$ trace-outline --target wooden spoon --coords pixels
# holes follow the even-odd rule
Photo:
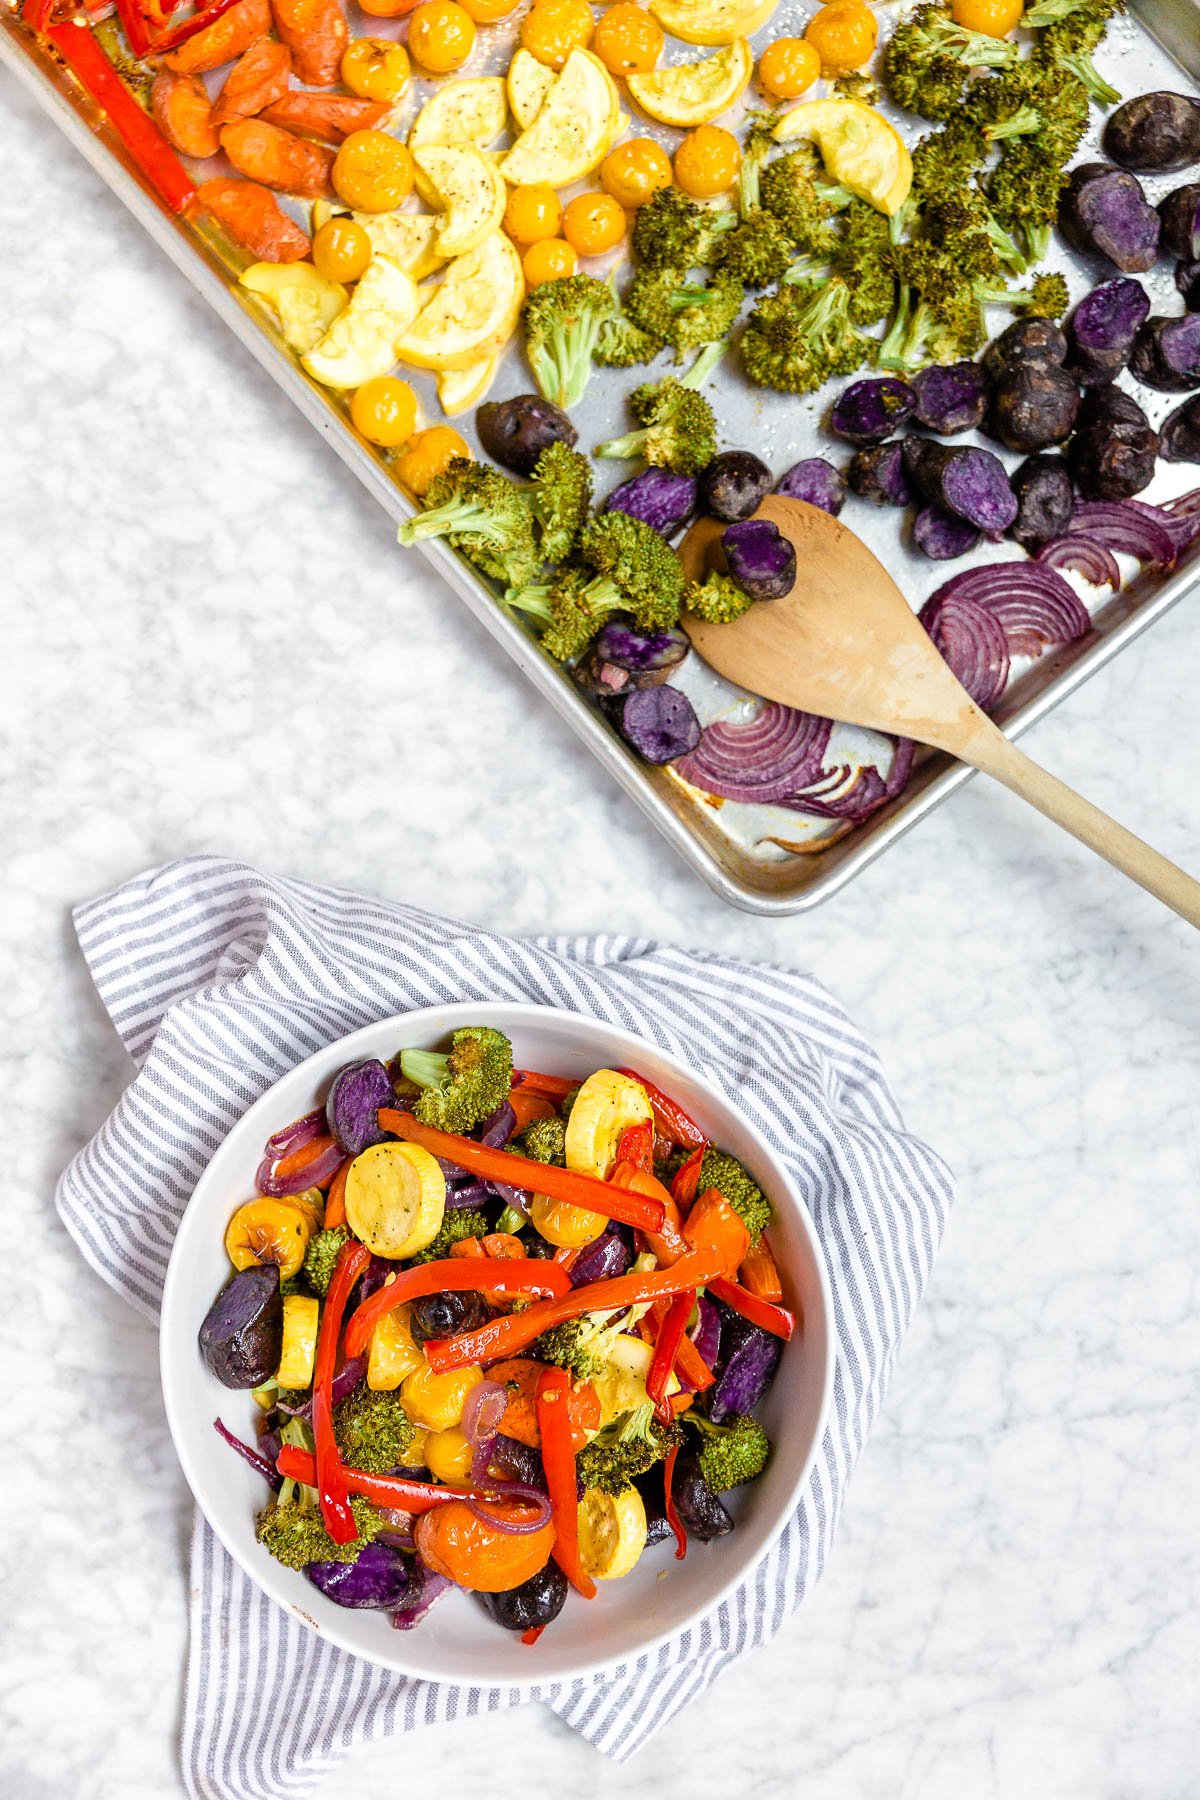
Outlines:
[[[798,575],[790,594],[755,606],[733,623],[713,625],[688,614],[685,626],[704,659],[719,673],[755,695],[836,720],[912,738],[945,751],[994,777],[1196,926],[1200,924],[1200,884],[1027,757],[1010,742],[972,700],[949,669],[885,567],[855,535],[826,512],[791,498],[768,496],[755,516],[772,520],[796,547]],[[724,526],[707,518],[690,528],[680,551],[690,579],[725,566],[719,542]]]

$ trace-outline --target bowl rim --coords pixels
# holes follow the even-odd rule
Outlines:
[[[346,1653],[406,1677],[480,1689],[498,1688],[523,1697],[546,1686],[594,1679],[628,1668],[717,1611],[768,1556],[794,1514],[809,1481],[828,1427],[835,1377],[834,1313],[826,1259],[808,1208],[792,1177],[761,1133],[738,1113],[733,1101],[704,1074],[662,1046],[616,1023],[567,1008],[495,1000],[436,1003],[374,1020],[316,1050],[282,1074],[237,1119],[214,1148],[194,1186],[177,1227],[163,1287],[159,1321],[159,1372],[167,1423],[175,1453],[192,1496],[220,1543],[253,1583],[288,1615]],[[186,1278],[188,1242],[204,1209],[215,1163],[230,1145],[239,1146],[244,1138],[259,1146],[279,1122],[265,1123],[282,1084],[301,1083],[310,1070],[313,1090],[358,1054],[376,1054],[375,1041],[386,1030],[441,1038],[465,1023],[500,1024],[512,1036],[549,1018],[624,1041],[632,1060],[642,1048],[702,1091],[716,1113],[735,1112],[752,1138],[778,1192],[785,1194],[810,1256],[823,1312],[824,1365],[821,1371],[819,1408],[806,1455],[752,1562],[742,1564],[691,1612],[627,1650],[523,1676],[505,1667],[492,1680],[431,1673],[413,1654],[377,1655],[341,1634],[336,1606],[322,1597],[320,1625],[277,1588],[274,1562],[252,1557],[216,1523],[205,1503],[207,1485],[189,1449],[194,1420],[183,1410],[170,1355],[176,1347],[172,1326]],[[418,1649],[418,1633],[396,1633],[400,1650]]]

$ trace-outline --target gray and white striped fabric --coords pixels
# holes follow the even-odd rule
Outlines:
[[[503,999],[556,1005],[620,1025],[685,1058],[725,1089],[791,1168],[808,1203],[828,1261],[835,1312],[836,1376],[833,1416],[805,1499],[779,1541],[735,1597],[654,1654],[596,1679],[534,1694],[605,1754],[624,1760],[740,1656],[770,1639],[821,1573],[851,1471],[875,1416],[935,1253],[953,1191],[945,1165],[905,1130],[875,1054],[817,981],[799,973],[617,936],[517,940],[380,900],[265,874],[245,864],[205,857],[171,863],[76,911],[78,937],[104,1005],[139,1070],[111,1117],[63,1175],[56,1198],[62,1217],[91,1265],[136,1307],[155,1317],[174,1232],[199,1174],[234,1121],[269,1085],[306,1055],[367,1022],[428,1004]],[[189,1793],[211,1800],[256,1800],[308,1792],[322,1772],[359,1742],[518,1703],[519,1695],[404,1679],[331,1647],[280,1610],[240,1572],[198,1513],[192,1549],[192,1614],[181,1760]],[[246,1693],[288,1692],[288,1708],[244,1706]]]

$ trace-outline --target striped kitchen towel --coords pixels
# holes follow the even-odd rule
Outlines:
[[[624,1760],[740,1656],[770,1639],[819,1576],[849,1479],[931,1267],[953,1190],[945,1164],[905,1130],[875,1053],[816,980],[788,969],[744,963],[625,936],[516,939],[384,901],[266,874],[242,863],[198,856],[168,864],[77,910],[77,934],[101,998],[139,1070],[108,1121],[64,1173],[56,1198],[64,1222],[95,1269],[136,1307],[155,1317],[174,1233],[198,1176],[232,1124],[271,1083],[318,1048],[371,1021],[430,1004],[469,1000],[526,1001],[575,1010],[640,1034],[688,1061],[729,1094],[791,1169],[807,1201],[827,1259],[833,1296],[836,1363],[832,1417],[805,1497],[780,1539],[737,1594],[655,1653],[591,1681],[549,1686],[533,1694],[607,1755]],[[206,1800],[258,1800],[307,1792],[322,1772],[360,1741],[520,1703],[509,1690],[464,1688],[405,1679],[330,1646],[258,1591],[197,1515],[192,1554],[191,1642],[181,1746],[187,1791]],[[244,1706],[245,1694],[283,1691],[288,1708]]]

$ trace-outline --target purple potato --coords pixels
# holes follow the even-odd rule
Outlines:
[[[490,1472],[505,1479],[512,1480],[546,1491],[546,1479],[540,1451],[500,1432],[494,1440],[489,1463]]]
[[[1164,460],[1171,462],[1200,462],[1200,396],[1185,401],[1168,416],[1160,430],[1160,454]]]
[[[574,671],[576,681],[595,697],[604,698],[635,690],[662,685],[680,667],[690,651],[691,643],[685,631],[678,626],[651,633],[641,633],[630,621],[612,620],[603,627]]]
[[[696,1452],[686,1447],[677,1456],[673,1473],[672,1496],[677,1514],[689,1538],[705,1544],[734,1530],[734,1521],[721,1499],[703,1475]]]
[[[1038,318],[1019,319],[1006,328],[986,349],[982,364],[985,375],[991,381],[997,380],[1014,365],[1025,362],[1064,364],[1069,348],[1065,334],[1053,320]]]
[[[1075,497],[1070,471],[1060,455],[1036,454],[1027,458],[1012,475],[1012,486],[1018,502],[1018,512],[1009,534],[1032,555],[1044,544],[1067,531],[1074,511]]]
[[[834,434],[857,446],[881,442],[907,421],[916,406],[917,396],[908,382],[894,376],[863,378],[845,389],[833,405],[828,426]]]
[[[1055,446],[1065,441],[1074,427],[1080,402],[1079,390],[1075,378],[1057,365],[1048,363],[1023,363],[1011,368],[994,386],[986,430],[1012,451],[1027,454]]]
[[[904,507],[910,503],[913,495],[904,470],[903,443],[899,440],[890,440],[883,444],[860,449],[851,460],[848,470],[849,485],[856,494],[875,505]]]
[[[1167,91],[1159,91],[1140,95],[1123,104],[1108,118],[1101,142],[1106,155],[1126,169],[1152,173],[1165,173],[1180,170],[1200,160],[1200,101],[1191,96]]]
[[[360,1609],[393,1610],[403,1605],[408,1596],[411,1583],[409,1559],[390,1544],[376,1540],[367,1544],[352,1562],[317,1562],[307,1565],[304,1571],[308,1578],[326,1597],[342,1607]]]
[[[1163,252],[1186,262],[1200,260],[1200,182],[1191,182],[1167,194],[1159,203],[1157,208],[1161,223],[1161,248]]]
[[[846,497],[846,479],[838,469],[822,457],[810,457],[797,462],[790,467],[781,478],[775,489],[777,494],[805,502],[836,517],[840,513]]]
[[[210,1372],[225,1386],[232,1389],[254,1389],[269,1379],[278,1367],[282,1348],[282,1304],[278,1266],[266,1263],[237,1272],[214,1301],[197,1334],[201,1353]]]
[[[1087,500],[1119,501],[1130,498],[1143,490],[1153,478],[1159,447],[1158,435],[1147,425],[1111,420],[1076,431],[1067,447],[1066,458],[1079,493]]]
[[[482,1294],[474,1290],[444,1290],[413,1300],[410,1313],[411,1335],[418,1345],[433,1339],[442,1339],[480,1327],[488,1317],[487,1306]]]
[[[1066,367],[1085,386],[1111,381],[1127,364],[1137,329],[1150,312],[1150,301],[1141,284],[1132,278],[1121,276],[1098,286],[1080,301],[1068,321],[1067,329],[1071,347]]]
[[[916,435],[904,439],[905,474],[922,498],[987,534],[1003,534],[1016,516],[1016,503],[1004,466],[992,452],[980,448],[944,445]]]
[[[755,512],[772,485],[772,471],[762,459],[750,452],[734,450],[716,455],[699,476],[699,504],[710,516],[727,523],[747,519]]]
[[[1143,272],[1152,267],[1157,257],[1161,226],[1159,216],[1147,200],[1136,175],[1104,162],[1082,164],[1071,171],[1060,200],[1058,222],[1063,235],[1076,251],[1104,256],[1126,274]]]
[[[1077,430],[1091,429],[1102,424],[1125,424],[1145,427],[1149,424],[1146,414],[1135,398],[1113,382],[1087,390],[1082,399],[1077,420]]]
[[[500,402],[489,402],[477,409],[476,422],[480,442],[485,452],[497,462],[521,475],[531,476],[543,450],[558,441],[574,447],[578,433],[564,410],[537,394],[525,394]]]
[[[1185,392],[1200,386],[1200,313],[1189,312],[1179,317],[1154,316],[1148,319],[1138,331],[1130,361],[1131,371],[1139,382],[1160,392]]]
[[[773,522],[765,519],[751,519],[732,524],[722,533],[721,542],[731,576],[754,601],[767,601],[782,597],[791,591],[796,579],[796,555],[794,547]]]
[[[508,1631],[520,1632],[543,1628],[553,1622],[562,1610],[568,1591],[567,1579],[551,1559],[541,1570],[513,1589],[480,1595],[483,1604],[494,1620]]]
[[[985,415],[987,399],[987,378],[981,364],[972,360],[962,360],[951,364],[933,364],[915,375],[912,384],[916,399],[914,414],[916,421],[927,430],[946,436],[978,428]]]
[[[393,1105],[395,1096],[392,1082],[385,1065],[377,1059],[369,1058],[345,1066],[336,1077],[327,1100],[326,1115],[330,1131],[347,1155],[356,1156],[369,1147],[383,1141],[386,1135],[378,1125],[377,1115],[379,1108]]]
[[[643,522],[666,538],[672,537],[687,521],[695,510],[698,502],[698,484],[695,477],[677,474],[663,468],[650,468],[622,483],[609,494],[604,510],[624,513]]]
[[[913,539],[918,548],[928,557],[934,560],[949,560],[968,553],[979,545],[982,535],[978,528],[932,504],[927,504],[918,511],[913,522]]]
[[[579,1251],[569,1270],[572,1287],[584,1286],[600,1279],[606,1279],[625,1274],[632,1260],[632,1252],[619,1226],[611,1223],[607,1230]]]
[[[700,742],[701,728],[690,700],[679,690],[665,686],[633,692],[617,704],[616,716],[619,730],[631,747],[646,761],[658,765],[666,764],[695,749]]]
[[[1183,297],[1185,306],[1189,311],[1200,312],[1200,260],[1177,263],[1175,271],[1175,285]]]
[[[732,1414],[752,1412],[768,1389],[775,1375],[782,1353],[782,1341],[721,1304],[720,1355],[714,1370],[716,1380],[703,1396],[702,1409],[714,1423],[721,1423]]]

